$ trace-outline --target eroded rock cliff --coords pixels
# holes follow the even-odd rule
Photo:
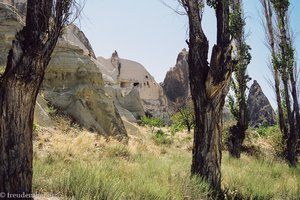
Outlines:
[[[38,100],[43,96],[50,104],[58,108],[63,112],[71,117],[78,123],[91,130],[103,135],[114,136],[121,140],[126,140],[127,134],[124,125],[118,112],[113,102],[113,99],[106,95],[101,72],[93,60],[95,56],[90,44],[85,36],[75,25],[67,26],[65,33],[60,39],[52,55],[52,58],[47,69],[41,92],[43,95],[39,96]],[[7,54],[16,31],[21,29],[24,24],[21,16],[16,9],[9,5],[0,3],[0,65],[5,66]],[[44,107],[39,102],[35,108],[40,112],[35,114],[40,120],[43,116],[47,120],[47,116],[38,109]],[[35,121],[43,125],[44,122]],[[46,127],[50,124],[44,124]]]
[[[252,127],[258,127],[262,125],[274,125],[276,122],[276,116],[275,112],[270,103],[268,99],[263,92],[260,86],[256,80],[254,80],[254,81],[250,88],[247,104],[248,104],[249,114],[249,125]]]
[[[188,52],[184,48],[178,55],[176,63],[176,65],[170,69],[167,73],[163,83],[162,86],[167,97],[169,101],[178,105],[182,105],[186,103],[186,102],[190,96],[189,78],[188,65]]]

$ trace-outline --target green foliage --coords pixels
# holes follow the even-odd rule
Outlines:
[[[144,116],[139,120],[138,121],[138,125],[143,126],[151,126],[156,127],[158,128],[163,126],[164,124],[160,118],[150,117]]]
[[[284,151],[285,148],[283,143],[282,142],[283,136],[281,133],[280,129],[278,125],[274,126],[262,126],[259,128],[255,129],[260,137],[263,137],[270,140],[272,142],[270,142],[276,153],[276,154],[280,156],[283,155]]]
[[[275,10],[279,12],[282,10],[283,12],[287,12],[290,4],[289,1],[290,0],[271,0],[271,4],[272,3]]]
[[[217,2],[216,0],[207,0],[207,5],[213,8],[216,8]]]
[[[33,130],[34,132],[38,131],[38,125],[35,123],[33,123]]]
[[[194,109],[192,104],[189,104],[179,109],[179,111],[172,116],[171,119],[172,122],[170,130],[173,135],[177,132],[182,131],[184,128],[188,130],[189,131],[195,126],[195,122]]]
[[[168,135],[163,131],[159,129],[160,130],[155,131],[155,133],[152,138],[157,145],[168,145],[172,144],[172,140],[169,135]]]
[[[159,128],[163,126],[164,125],[163,121],[159,118],[151,117],[144,116],[139,120],[138,121],[138,125],[141,126],[148,126],[151,130],[152,134],[153,133],[155,128]]]
[[[182,121],[176,120],[174,120],[172,119],[172,123],[170,127],[170,131],[172,135],[175,135],[176,133],[184,130],[184,125],[180,122]],[[175,116],[171,117],[173,118]]]
[[[53,115],[56,113],[57,113],[57,109],[53,106],[49,105],[51,106],[47,106],[45,109],[45,110],[48,114]]]
[[[229,31],[232,37],[236,38],[240,36],[240,34],[243,30],[243,28],[245,25],[246,24],[244,19],[242,18],[242,14],[240,9],[236,10],[236,11],[229,14]]]
[[[240,120],[246,120],[239,124],[245,124],[247,127],[248,121],[248,114],[246,100],[247,102],[246,91],[248,89],[247,84],[251,79],[247,73],[247,68],[252,58],[250,53],[251,47],[245,42],[244,33],[245,21],[243,17],[243,12],[240,3],[236,4],[232,5],[233,9],[230,15],[229,21],[230,23],[229,30],[235,42],[235,48],[236,46],[235,52],[236,56],[235,60],[236,62],[234,66],[234,74],[233,78],[231,82],[231,87],[233,94],[228,96],[228,104],[230,111],[234,117],[237,121],[241,122]],[[241,119],[240,116],[241,111],[246,114],[246,119]]]
[[[5,69],[5,67],[4,66],[0,66],[0,76],[4,73]]]
[[[293,169],[289,168],[289,166],[282,161],[277,161],[265,159],[264,160],[246,156],[242,155],[241,159],[233,159],[226,153],[223,157],[222,163],[222,167],[223,185],[225,189],[225,196],[229,199],[298,199],[300,195],[300,191],[299,188],[300,184],[298,180],[300,180],[300,168]]]
[[[59,159],[48,162],[42,158],[34,160],[33,191],[40,194],[50,193],[57,194],[59,198],[66,199],[80,199],[84,200],[99,199],[130,199],[134,200],[143,199],[151,200],[164,199],[180,200],[185,199],[207,199],[211,192],[207,183],[195,177],[190,178],[190,152],[173,153],[162,157],[148,153],[140,152],[144,155],[129,161],[118,157],[95,160],[91,160],[88,162],[77,161],[66,163]]]

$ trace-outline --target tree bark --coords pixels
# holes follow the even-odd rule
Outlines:
[[[32,159],[33,151],[32,142],[33,120],[34,110],[36,98],[41,84],[43,80],[45,71],[56,43],[63,27],[66,22],[67,12],[70,7],[66,6],[72,1],[66,3],[61,0],[57,1],[55,5],[53,0],[28,0],[27,9],[26,25],[21,31],[17,33],[8,57],[6,69],[2,77],[0,77],[0,192],[14,194],[19,194],[32,195]],[[50,19],[52,15],[55,8],[55,14],[53,18],[53,25],[50,26]],[[32,196],[25,196],[19,199],[32,199]]]
[[[201,8],[199,0],[182,1],[187,12],[189,20],[189,55],[188,59],[189,67],[191,93],[194,105],[195,115],[194,141],[193,148],[193,154],[191,170],[191,174],[199,176],[208,181],[217,193],[221,191],[221,136],[222,132],[221,119],[222,111],[227,93],[228,93],[232,69],[230,64],[231,60],[231,48],[228,27],[229,8],[227,2],[221,0],[217,1],[215,9],[217,20],[217,43],[213,48],[210,65],[207,63],[208,51],[208,42],[201,25],[202,16],[199,9]]]
[[[289,133],[287,136],[287,147],[286,151],[287,155],[287,159],[291,167],[292,166],[296,166],[297,162],[296,154],[297,144],[297,136],[295,128],[295,124],[296,120],[293,111],[292,111],[290,95],[289,90],[289,81],[293,81],[291,82],[294,83],[294,78],[293,73],[291,76],[289,73],[293,72],[293,66],[289,66],[288,62],[290,62],[290,57],[288,54],[288,45],[286,25],[286,21],[287,9],[283,6],[285,5],[281,5],[279,8],[275,8],[277,15],[279,27],[280,42],[279,47],[280,45],[281,57],[282,57],[281,62],[282,78],[284,89],[285,97],[285,101],[287,109],[288,118],[289,126]],[[292,84],[292,88],[294,91],[292,90],[292,94],[297,91],[296,90]],[[298,95],[294,94],[296,98],[295,100],[297,101],[297,96]],[[293,80],[290,79],[292,78]]]
[[[237,62],[234,68],[235,78],[237,82],[237,86],[234,92],[235,92],[236,100],[238,105],[238,109],[237,124],[229,128],[228,147],[229,153],[232,157],[236,158],[240,158],[241,150],[242,145],[245,138],[245,133],[248,128],[248,110],[246,102],[246,97],[245,93],[247,88],[247,84],[248,78],[246,69],[250,62],[251,58],[248,54],[248,50],[246,47],[247,45],[245,41],[244,30],[244,25],[237,30],[235,30],[236,34],[234,38],[237,51],[238,55],[237,56]],[[232,10],[234,14],[239,16],[239,20],[244,21],[243,17],[243,13],[242,4],[241,0],[236,0],[232,2],[234,3]]]
[[[275,38],[273,24],[272,20],[273,16],[273,14],[270,0],[261,0],[261,1],[263,8],[266,21],[267,36],[269,45],[271,50],[272,60],[273,67],[275,88],[276,100],[278,109],[279,125],[281,132],[283,135],[283,139],[282,144],[286,146],[286,142],[288,135],[288,130],[283,110],[282,104],[282,100],[280,90],[280,85],[279,64],[277,56],[276,58]]]

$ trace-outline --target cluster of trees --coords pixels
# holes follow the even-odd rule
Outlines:
[[[242,0],[183,0],[179,1],[187,13],[189,24],[189,77],[194,110],[194,140],[191,173],[208,181],[218,196],[221,192],[221,166],[222,110],[231,84],[236,98],[231,98],[231,108],[237,120],[237,124],[231,128],[229,142],[231,155],[238,158],[240,154],[240,147],[245,136],[245,131],[248,126],[246,100],[245,93],[249,79],[246,72],[247,66],[252,58],[249,53],[250,47],[246,44],[244,29],[245,23],[242,6]],[[33,117],[35,101],[53,50],[64,26],[69,22],[72,8],[75,4],[75,0],[28,0],[26,24],[24,28],[18,32],[10,50],[6,68],[0,80],[0,191],[7,193],[31,193],[32,181],[32,139]],[[261,0],[264,10],[269,45],[272,56],[272,66],[274,77],[279,116],[279,122],[286,147],[286,156],[291,166],[296,166],[296,148],[300,127],[300,120],[296,86],[294,51],[292,44],[292,39],[288,23],[289,0]],[[217,22],[217,40],[212,51],[210,62],[208,62],[208,54],[209,44],[202,27],[202,19],[205,3],[215,10]],[[231,77],[233,72],[235,77],[233,82]],[[273,11],[276,17],[274,21]]]
[[[296,80],[297,80],[296,73],[296,63],[294,57],[294,53],[295,51],[293,45],[292,31],[290,30],[288,13],[290,4],[288,0],[261,0],[264,14],[264,22],[267,38],[267,42],[271,55],[271,67],[274,79],[274,88],[275,90],[278,109],[279,124],[283,139],[282,143],[286,148],[284,153],[286,158],[291,166],[296,166],[297,162],[297,157],[296,153],[297,147],[297,141],[299,137],[300,127],[300,118],[298,96]],[[275,13],[275,16],[272,14]]]
[[[192,165],[191,170],[192,174],[203,178],[209,182],[216,192],[216,195],[220,194],[221,167],[221,137],[222,133],[221,120],[221,116],[226,96],[229,90],[231,83],[235,98],[230,96],[229,101],[231,110],[238,123],[230,128],[228,142],[230,155],[237,158],[240,158],[240,148],[245,137],[245,132],[248,127],[248,119],[245,92],[247,88],[247,83],[250,79],[246,72],[247,66],[250,62],[251,58],[249,45],[246,44],[244,29],[245,23],[242,6],[242,0],[190,0],[179,0],[188,15],[189,23],[189,56],[188,61],[189,65],[190,83],[192,97],[194,105],[195,119],[194,139]],[[274,76],[276,93],[278,108],[280,128],[283,134],[283,142],[286,146],[286,150],[285,154],[290,166],[296,166],[297,162],[296,151],[300,128],[299,109],[299,105],[297,97],[294,51],[289,24],[288,12],[289,4],[289,0],[261,0],[264,10],[266,24],[269,44],[272,55],[272,67]],[[210,63],[208,61],[208,42],[202,28],[202,19],[204,4],[206,3],[215,10],[217,22],[217,42],[213,47]],[[271,16],[274,11],[276,15],[276,19]],[[232,73],[234,73],[234,79],[231,80]]]

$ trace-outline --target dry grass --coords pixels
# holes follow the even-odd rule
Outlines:
[[[195,178],[190,179],[191,149],[192,144],[191,135],[185,132],[176,134],[173,138],[173,143],[167,146],[156,145],[152,138],[151,131],[145,128],[140,128],[134,124],[130,124],[131,128],[137,130],[133,135],[129,134],[129,143],[125,145],[111,138],[104,138],[81,128],[76,125],[70,126],[70,120],[61,117],[55,120],[55,129],[49,129],[39,128],[34,143],[34,191],[40,193],[54,193],[62,199],[188,199],[207,199],[210,192],[207,183]],[[276,160],[258,158],[243,154],[241,160],[230,159],[228,154],[224,153],[222,164],[222,184],[228,199],[297,199],[300,195],[300,173],[299,169],[292,170],[283,162]]]

